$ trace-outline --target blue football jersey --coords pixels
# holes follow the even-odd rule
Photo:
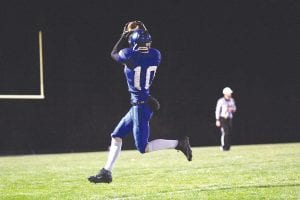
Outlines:
[[[161,60],[161,54],[157,49],[151,48],[146,52],[136,51],[131,48],[126,48],[119,51],[117,61],[125,65],[124,70],[125,75],[127,81],[128,89],[131,95],[131,101],[134,102],[141,101],[145,101],[148,97],[150,95],[149,91],[156,72]]]

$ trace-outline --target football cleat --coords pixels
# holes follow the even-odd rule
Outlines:
[[[102,168],[99,173],[94,176],[91,176],[87,179],[91,182],[96,184],[97,183],[111,183],[112,181],[112,175],[110,171],[103,168]]]
[[[188,161],[191,161],[192,159],[192,152],[191,147],[189,141],[189,137],[185,136],[183,139],[179,140],[178,139],[178,144],[176,148],[175,149],[179,151],[182,151],[186,157]]]

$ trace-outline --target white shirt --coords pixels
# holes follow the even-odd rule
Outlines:
[[[226,119],[229,118],[233,118],[233,114],[236,110],[236,107],[235,102],[233,98],[227,99],[226,99],[223,97],[217,101],[217,103],[215,113],[216,120],[219,120],[220,117],[222,117]]]

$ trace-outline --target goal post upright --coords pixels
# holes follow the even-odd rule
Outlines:
[[[44,89],[44,72],[43,68],[44,70],[43,63],[43,47],[42,32],[43,31],[39,30],[39,53],[40,69],[40,95],[43,99],[45,98]]]

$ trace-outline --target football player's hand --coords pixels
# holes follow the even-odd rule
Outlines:
[[[127,29],[129,22],[128,23],[127,22],[123,28],[123,33],[127,32]]]
[[[143,22],[139,21],[134,21],[133,23],[136,25],[137,29],[141,29],[142,30],[147,31],[147,29],[144,24]]]
[[[152,111],[158,111],[160,108],[160,104],[158,100],[152,96],[149,96],[148,101],[148,103]]]
[[[219,127],[221,126],[221,124],[219,120],[216,120],[216,126]]]
[[[128,28],[128,24],[131,22],[127,22],[129,23],[126,23],[123,29],[122,36],[123,37],[127,38],[129,34]]]
[[[129,36],[133,31],[138,29],[138,24],[137,26],[136,21],[132,21],[134,22],[130,22],[126,23],[123,29],[122,36],[123,37],[127,39]]]

